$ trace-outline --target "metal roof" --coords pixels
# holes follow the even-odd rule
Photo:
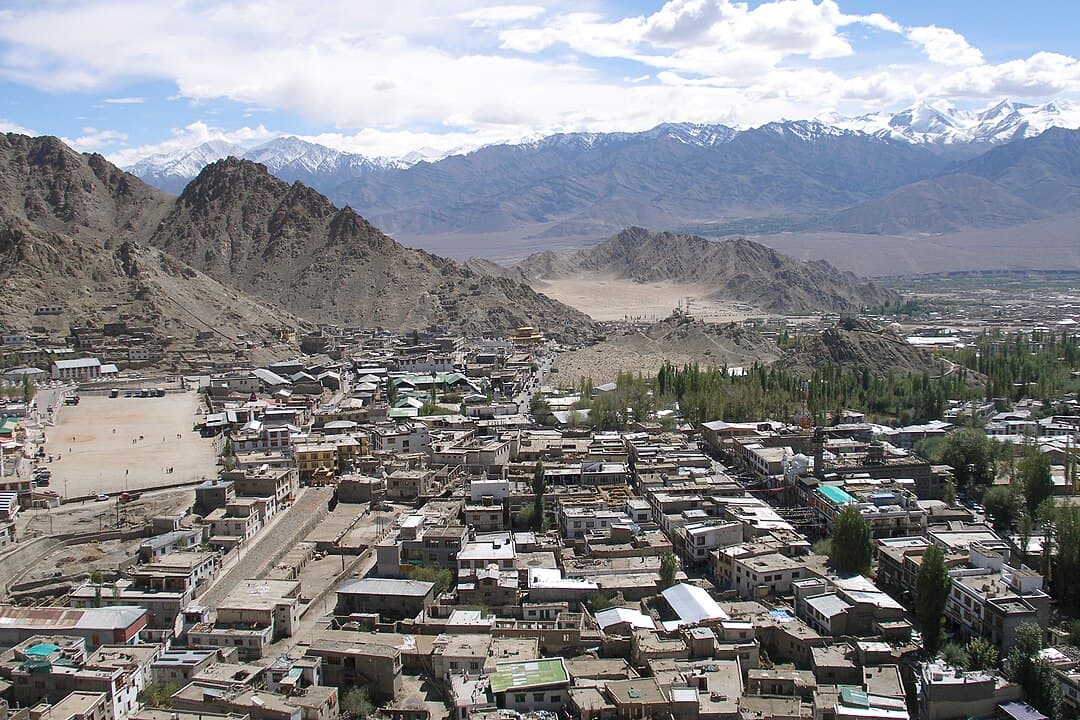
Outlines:
[[[680,583],[666,589],[661,593],[667,602],[679,617],[681,624],[691,624],[712,619],[730,619],[711,596],[703,589],[697,586],[684,583]]]

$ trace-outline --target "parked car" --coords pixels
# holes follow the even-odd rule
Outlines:
[[[99,501],[107,501],[110,499],[108,495],[103,493],[101,493],[96,496],[96,500]]]

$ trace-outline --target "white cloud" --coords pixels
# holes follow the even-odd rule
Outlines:
[[[0,117],[0,133],[13,133],[34,136],[38,135],[38,133],[19,124]]]
[[[118,104],[122,105],[127,104],[143,104],[146,100],[142,97],[128,96],[130,97],[124,97],[106,98],[102,101],[107,104]]]
[[[812,117],[827,108],[855,114],[930,96],[982,97],[998,93],[1030,98],[1077,90],[1076,59],[1045,52],[993,65],[955,29],[932,26],[904,28],[887,14],[845,14],[846,0],[673,0],[655,3],[655,11],[628,15],[615,0],[536,0],[523,4],[494,0],[395,0],[391,3],[327,0],[317,3],[265,0],[145,2],[141,0],[73,0],[61,4],[19,0],[0,12],[0,78],[45,90],[116,93],[105,102],[137,99],[130,83],[167,82],[176,85],[175,97],[196,108],[227,98],[248,114],[264,108],[303,116],[313,127],[327,128],[325,143],[371,155],[397,155],[424,146],[440,150],[559,131],[637,130],[666,121],[758,123],[785,117]],[[231,135],[213,125],[194,123],[156,145],[127,149],[115,138],[83,136],[121,158]],[[256,143],[277,133],[260,126],[231,132]]]
[[[966,39],[960,34],[953,30],[930,25],[909,28],[907,32],[908,38],[925,52],[930,61],[938,64],[954,66],[966,66],[979,65],[983,63],[983,56],[980,50],[969,45]]]
[[[1039,52],[1026,59],[1013,60],[995,65],[981,65],[963,69],[936,82],[932,88],[933,94],[940,97],[971,97],[984,98],[1015,97],[1047,97],[1062,94],[1080,93],[1080,60],[1059,53]]]
[[[222,141],[238,145],[251,146],[273,138],[282,134],[269,131],[261,125],[254,127],[244,127],[231,131],[226,131],[209,125],[200,121],[172,131],[172,136],[162,142],[132,147],[117,148],[107,154],[109,160],[120,167],[129,167],[144,158],[155,155],[168,155],[192,148],[203,143],[213,141]]]
[[[469,22],[475,27],[488,27],[513,23],[537,18],[546,12],[545,8],[537,5],[498,5],[479,8],[460,13],[458,17]]]
[[[127,139],[127,133],[115,130],[101,130],[89,126],[83,128],[80,136],[73,138],[62,137],[61,140],[74,149],[81,152],[100,152],[124,143]]]

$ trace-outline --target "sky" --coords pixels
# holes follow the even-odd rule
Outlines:
[[[748,126],[776,120],[894,110],[922,101],[978,108],[1002,98],[1025,102],[1080,98],[1080,4],[1072,0],[891,0],[770,0],[751,2],[724,0],[524,0],[520,3],[476,0],[218,0],[0,0],[0,131],[58,135],[80,151],[100,152],[124,167],[154,153],[174,153],[210,139],[250,146],[286,134],[369,156],[400,156],[416,150],[432,153],[567,131],[645,130],[662,122],[698,122]]]

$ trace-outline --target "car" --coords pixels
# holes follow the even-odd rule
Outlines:
[[[96,500],[99,501],[107,501],[110,499],[108,495],[103,493],[101,493],[96,496]]]

